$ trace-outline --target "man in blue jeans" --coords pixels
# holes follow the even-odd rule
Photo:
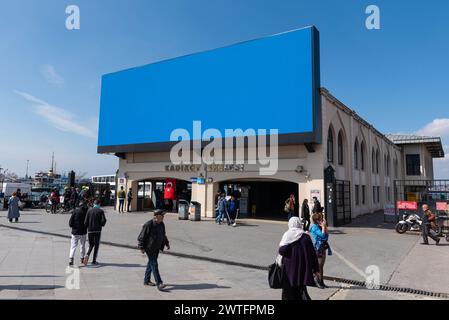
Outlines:
[[[165,226],[163,222],[164,217],[164,213],[161,209],[154,212],[154,218],[143,225],[142,230],[138,237],[138,246],[142,253],[147,255],[148,261],[144,279],[144,285],[149,286],[157,286],[158,290],[162,291],[165,287],[161,278],[158,267],[158,258],[159,252],[164,250],[166,246],[168,250],[170,249],[169,242],[166,235]],[[151,282],[151,275],[153,272],[156,283]]]
[[[226,203],[225,194],[223,193],[221,193],[217,202],[218,215],[217,215],[216,219],[216,223],[221,224],[222,222],[225,218],[228,220],[226,216]]]

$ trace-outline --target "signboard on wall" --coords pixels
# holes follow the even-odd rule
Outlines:
[[[320,202],[321,204],[321,191],[318,189],[314,189],[310,190],[310,204],[313,204],[313,198],[316,197]]]
[[[418,210],[418,205],[416,201],[397,201],[397,209],[400,210]]]
[[[245,130],[249,128],[278,129],[280,144],[303,143],[321,143],[321,118],[319,32],[312,26],[199,53],[182,56],[102,76],[98,145],[98,152],[133,152],[151,150],[168,150],[174,144],[170,137],[174,129],[182,128],[189,131],[191,140],[200,140],[193,135],[193,121],[201,121],[201,130],[216,129],[225,137],[225,130],[239,128]],[[222,116],[222,112],[229,109],[238,110],[238,117],[233,117],[231,129],[228,119]],[[120,114],[120,134],[117,134],[117,114]],[[286,121],[285,114],[296,121]],[[150,120],[152,129],[147,129]]]
[[[384,206],[384,215],[389,216],[395,216],[396,214],[396,212],[394,204],[392,204],[386,203]]]
[[[448,203],[446,202],[436,202],[436,210],[439,211],[447,211],[448,209]]]

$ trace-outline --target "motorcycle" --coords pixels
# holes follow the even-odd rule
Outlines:
[[[396,226],[396,231],[400,234],[402,234],[408,231],[419,231],[421,230],[421,226],[423,222],[422,218],[419,215],[415,214],[404,214],[403,216],[403,220],[399,221]]]

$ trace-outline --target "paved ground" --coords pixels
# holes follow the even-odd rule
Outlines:
[[[281,292],[267,288],[266,271],[164,255],[160,261],[166,283],[172,286],[169,293],[160,293],[152,288],[142,288],[141,283],[146,259],[136,250],[103,245],[99,259],[102,263],[100,267],[80,267],[81,290],[69,290],[65,288],[67,259],[69,242],[65,238],[15,230],[6,227],[20,228],[69,235],[70,231],[67,225],[69,215],[51,215],[38,210],[24,211],[19,224],[6,223],[5,212],[0,212],[0,298],[113,299],[205,299],[278,299]],[[359,219],[349,227],[332,229],[331,244],[336,254],[328,259],[326,275],[364,281],[362,274],[369,265],[379,266],[381,283],[440,292],[449,292],[447,280],[437,276],[440,271],[444,272],[447,260],[446,247],[419,246],[417,235],[397,235],[389,224],[383,224],[381,216],[370,216]],[[266,266],[273,262],[279,240],[286,228],[286,223],[249,220],[244,221],[236,228],[215,225],[212,221],[193,222],[189,221],[179,221],[175,215],[167,215],[166,222],[173,252],[194,255],[262,266]],[[137,213],[120,215],[113,211],[107,211],[108,222],[101,240],[134,246],[142,223],[151,218],[151,213]],[[354,287],[346,288],[336,283],[330,283],[333,287],[327,290],[309,289],[313,299],[417,299],[423,297],[380,291],[375,291]],[[423,268],[430,265],[433,272],[422,273]]]
[[[266,272],[262,271],[164,255],[161,255],[160,262],[161,273],[167,285],[167,292],[160,292],[153,288],[141,286],[146,260],[137,250],[102,245],[100,266],[94,266],[67,268],[67,258],[68,240],[58,237],[37,234],[0,227],[0,299],[111,299],[115,300],[134,299],[184,299],[199,300],[206,299],[247,300],[268,300],[280,298],[280,291],[267,288]],[[314,300],[336,299],[425,299],[419,296],[396,294],[353,287],[343,287],[336,283],[328,282],[330,289],[320,290],[312,287],[308,290]],[[79,289],[69,289],[66,285],[75,283],[70,281],[79,270]]]

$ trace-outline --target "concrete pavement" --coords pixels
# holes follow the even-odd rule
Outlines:
[[[206,299],[219,300],[278,300],[282,291],[269,289],[267,283],[267,272],[190,259],[179,258],[162,254],[159,262],[162,276],[167,286],[167,292],[160,292],[153,287],[143,287],[142,282],[147,258],[135,250],[105,245],[101,245],[99,257],[100,265],[96,266],[89,265],[71,268],[67,266],[68,259],[69,241],[63,238],[38,234],[0,227],[0,299],[25,299],[116,300],[124,300],[128,299],[139,300],[202,300]],[[343,286],[337,283],[328,282],[330,288],[323,290],[309,287],[309,292],[313,300],[366,299],[426,299],[421,296],[374,291],[351,286]],[[74,279],[76,272],[79,272],[79,290],[76,287]],[[75,262],[79,261],[77,253]]]
[[[327,260],[325,272],[328,276],[365,281],[363,275],[367,267],[374,265],[379,268],[381,284],[391,284],[439,292],[448,292],[448,287],[435,282],[429,277],[421,275],[411,283],[405,275],[412,275],[416,267],[416,261],[410,260],[422,257],[422,261],[432,261],[436,265],[444,265],[443,261],[431,254],[431,249],[413,254],[418,248],[418,236],[414,234],[398,235],[393,229],[393,225],[383,223],[381,214],[359,218],[351,225],[331,230],[331,246],[336,253]],[[218,226],[212,220],[197,222],[178,220],[176,215],[168,214],[166,218],[167,231],[170,239],[173,252],[254,265],[263,268],[272,263],[276,254],[278,242],[286,228],[286,222],[274,222],[254,220],[242,220],[238,227]],[[136,247],[136,239],[142,224],[152,217],[152,213],[139,213],[119,214],[111,210],[107,210],[108,221],[101,240]],[[50,215],[41,210],[23,211],[20,223],[9,225],[4,218],[5,212],[0,212],[0,224],[69,236],[70,232],[68,225],[69,214],[61,215]],[[219,268],[218,264],[199,261],[212,268]],[[439,247],[441,257],[445,256],[443,247]],[[260,270],[262,279],[266,279],[266,272]],[[167,259],[178,259],[167,255]]]

